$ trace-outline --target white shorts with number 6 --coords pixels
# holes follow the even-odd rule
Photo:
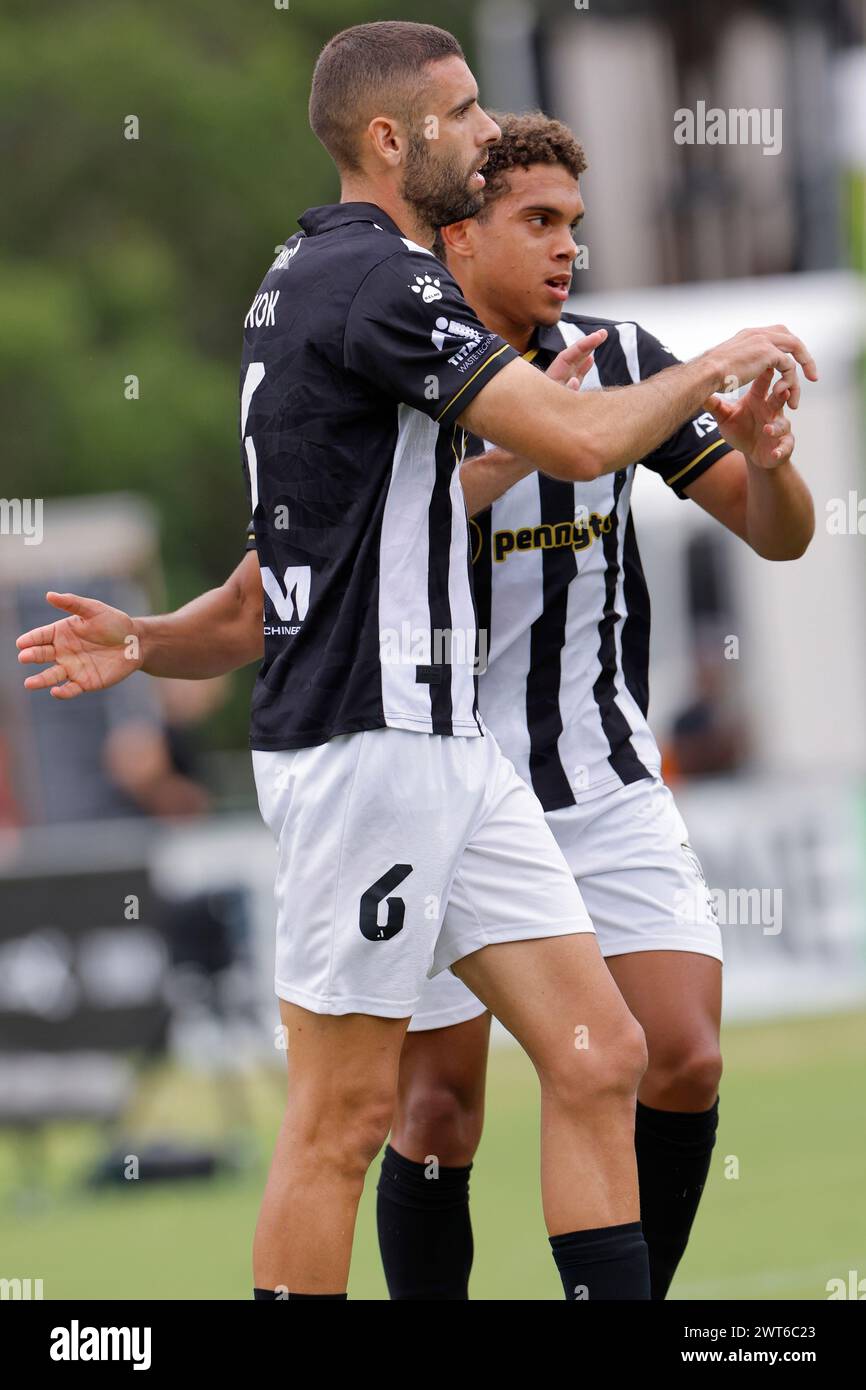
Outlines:
[[[456,737],[384,728],[335,737],[324,745],[289,751],[254,751],[252,757],[260,809],[278,844],[275,989],[279,997],[320,1014],[360,1013],[393,1018],[409,1017],[417,1010],[427,981],[462,957],[492,943],[593,931],[578,889],[535,796],[520,779],[489,732],[482,737]],[[482,1008],[467,990],[475,1014]]]

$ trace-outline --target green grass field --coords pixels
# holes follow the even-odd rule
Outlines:
[[[866,1133],[862,1107],[866,1086],[866,1014],[727,1029],[719,1140],[696,1230],[671,1297],[824,1299],[826,1279],[856,1270],[866,1277],[866,1203],[863,1192]],[[249,1249],[272,1136],[278,1122],[283,1077],[275,1071],[250,1083],[261,1153],[241,1175],[216,1181],[147,1188],[132,1181],[117,1193],[92,1195],[81,1187],[81,1174],[101,1148],[92,1128],[67,1126],[51,1132],[39,1182],[22,1189],[23,1178],[37,1171],[8,1136],[0,1137],[0,1277],[43,1278],[45,1299],[248,1299],[251,1292]],[[537,1103],[533,1073],[519,1049],[503,1046],[492,1057],[486,1135],[474,1169],[472,1202],[476,1248],[472,1292],[475,1299],[557,1299],[560,1295],[541,1217],[537,1173]],[[216,1123],[212,1082],[173,1071],[160,1078],[149,1121],[158,1133],[199,1134]],[[385,1298],[375,1239],[374,1173],[370,1175],[359,1219],[350,1298]],[[725,1178],[726,1158],[739,1160],[739,1178]]]

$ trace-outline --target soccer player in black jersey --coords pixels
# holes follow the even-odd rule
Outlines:
[[[540,1075],[543,1112],[542,1187],[553,1252],[567,1299],[649,1297],[632,1140],[635,1092],[646,1063],[643,1036],[604,965],[577,887],[538,804],[483,727],[471,681],[477,637],[467,566],[468,533],[457,473],[467,428],[564,481],[589,481],[623,469],[659,445],[705,404],[722,411],[715,394],[731,376],[745,382],[778,367],[777,397],[798,401],[797,361],[815,378],[808,351],[785,327],[746,331],[690,364],[669,366],[655,382],[604,394],[567,391],[520,360],[520,352],[480,321],[431,250],[434,227],[476,213],[484,179],[477,173],[500,130],[478,106],[476,88],[455,39],[432,26],[385,23],[345,30],[323,50],[314,76],[310,121],[342,172],[342,203],[309,211],[271,268],[247,315],[241,389],[242,446],[265,603],[265,658],[255,689],[251,740],[260,804],[279,846],[276,986],[288,1042],[289,1094],[253,1249],[257,1298],[344,1298],[357,1202],[366,1169],[391,1126],[403,1038],[428,978],[451,968],[521,1041]],[[24,659],[54,663],[31,682],[67,699],[120,678],[118,662],[105,656],[123,620],[86,600],[54,595],[75,616],[20,640]],[[238,609],[191,650],[183,623],[136,623],[145,670],[205,675],[222,666],[231,644],[253,656],[241,586],[230,585]],[[575,343],[557,356],[559,381],[583,352]],[[573,1046],[577,1027],[588,1029],[589,1047]],[[503,486],[519,464],[502,456]]]

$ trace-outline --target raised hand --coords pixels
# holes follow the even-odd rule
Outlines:
[[[787,389],[770,391],[774,371],[769,368],[755,379],[747,393],[732,403],[716,397],[710,408],[722,435],[731,446],[741,452],[757,466],[766,469],[773,469],[790,457],[795,445],[790,423],[783,412],[788,398]]]
[[[787,389],[786,402],[792,410],[798,408],[800,396],[800,383],[797,369],[798,363],[806,379],[815,382],[818,378],[816,364],[804,344],[783,325],[775,325],[765,328],[752,328],[743,330],[730,339],[704,354],[718,369],[725,382],[725,391],[732,390],[753,380],[771,369],[780,372],[780,379],[771,390],[780,396]],[[714,410],[719,398],[717,394],[706,402],[705,409]]]
[[[593,352],[607,337],[607,329],[600,329],[575,341],[560,352],[549,366],[545,374],[552,379],[562,383],[574,390],[578,390],[594,362]]]
[[[48,669],[27,677],[24,683],[26,689],[49,689],[52,696],[59,699],[72,699],[83,693],[102,690],[119,683],[142,665],[140,642],[135,623],[126,613],[94,599],[49,591],[45,597],[50,604],[72,615],[26,633],[17,638],[18,658],[20,664],[52,663]]]

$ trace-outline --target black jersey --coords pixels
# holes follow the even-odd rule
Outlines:
[[[265,656],[253,690],[251,748],[286,749],[318,744],[336,735],[384,726],[443,734],[480,734],[475,674],[477,638],[466,513],[458,475],[466,438],[455,420],[494,374],[519,354],[481,324],[445,267],[431,252],[407,239],[383,210],[370,203],[344,203],[310,209],[298,220],[302,229],[279,251],[246,317],[240,390],[242,456],[264,589]]]

